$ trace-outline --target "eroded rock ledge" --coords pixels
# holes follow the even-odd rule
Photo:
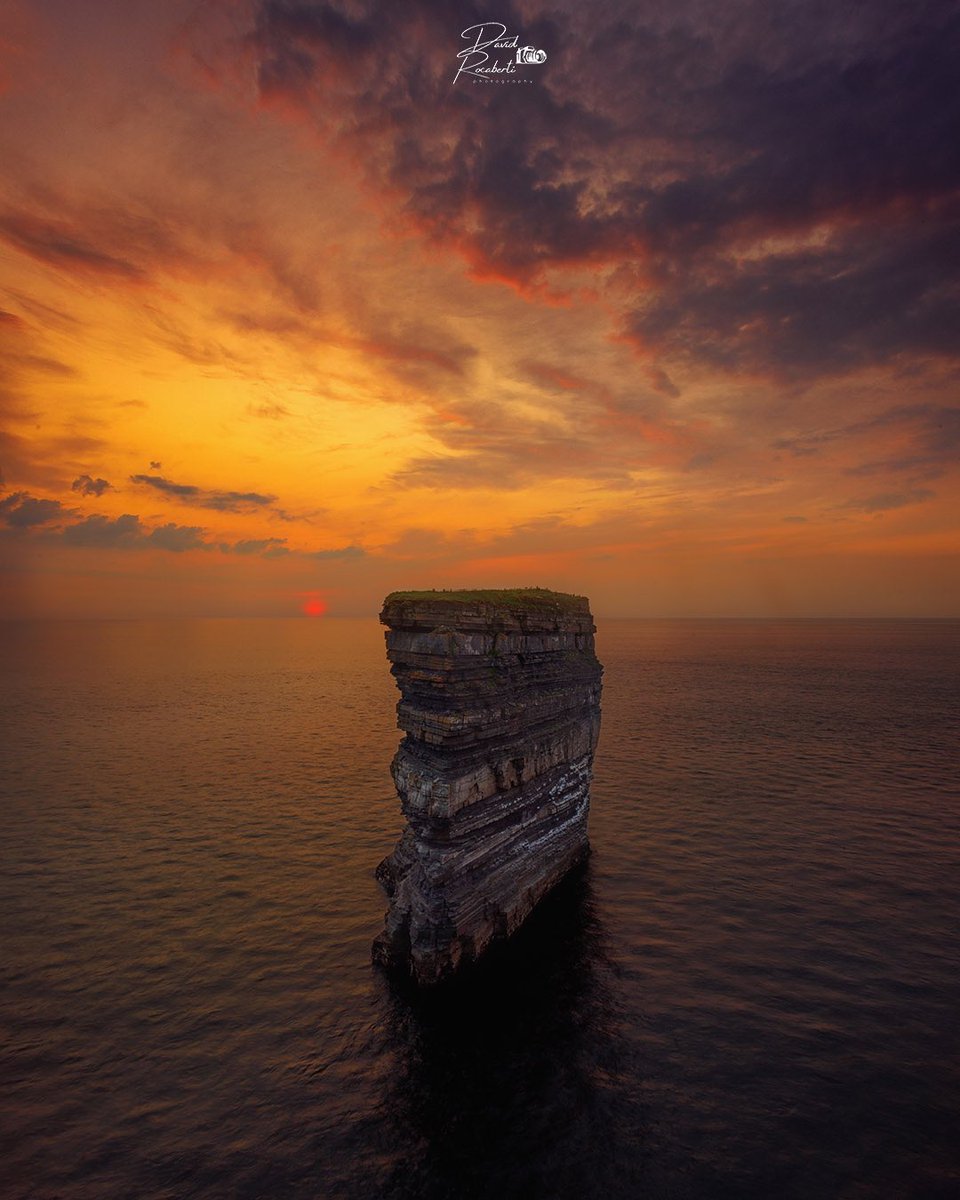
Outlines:
[[[374,959],[407,970],[421,985],[437,982],[517,928],[540,900],[588,852],[587,819],[591,773],[600,722],[601,667],[594,652],[594,626],[587,598],[537,589],[501,591],[404,592],[388,595],[379,619],[386,625],[387,654],[400,690],[398,725],[406,733],[391,767],[407,825],[394,852],[378,866],[377,877],[391,898],[384,931],[374,943]]]

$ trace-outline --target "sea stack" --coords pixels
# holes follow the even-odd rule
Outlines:
[[[511,935],[548,891],[588,854],[587,821],[592,764],[600,727],[601,667],[594,650],[595,629],[587,598],[534,588],[517,590],[397,592],[387,596],[379,619],[386,627],[387,656],[399,688],[398,724],[405,734],[391,768],[407,824],[393,853],[377,867],[377,877],[391,898],[384,930],[374,943],[375,960],[408,972],[418,984],[433,985],[479,957],[494,940]]]

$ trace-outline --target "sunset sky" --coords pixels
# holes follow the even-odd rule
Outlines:
[[[393,588],[538,585],[585,593],[604,616],[960,616],[960,272],[960,17],[956,3],[659,0],[649,3],[235,2],[231,0],[5,0],[0,38],[0,468],[0,603],[10,616],[93,616],[371,614]],[[457,73],[466,27],[497,22],[547,59],[492,78]]]

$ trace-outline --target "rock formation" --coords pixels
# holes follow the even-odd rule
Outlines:
[[[375,960],[407,970],[421,985],[437,982],[480,955],[492,941],[514,931],[543,896],[588,853],[587,820],[592,763],[600,725],[601,666],[594,653],[594,626],[587,598],[537,589],[505,591],[403,592],[387,596],[380,619],[386,626],[387,655],[401,694],[397,723],[406,734],[391,766],[407,825],[394,851],[377,869],[377,877],[391,898],[384,930],[374,943]]]

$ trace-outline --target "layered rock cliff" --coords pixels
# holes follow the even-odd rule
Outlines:
[[[591,772],[600,723],[601,666],[594,653],[594,625],[586,598],[536,589],[502,591],[393,593],[386,598],[380,619],[386,626],[387,655],[401,694],[397,721],[405,736],[391,766],[407,825],[395,850],[376,871],[391,900],[384,931],[373,944],[376,960],[403,967],[422,985],[437,982],[480,955],[491,942],[514,931],[543,896],[588,853],[587,826]]]

